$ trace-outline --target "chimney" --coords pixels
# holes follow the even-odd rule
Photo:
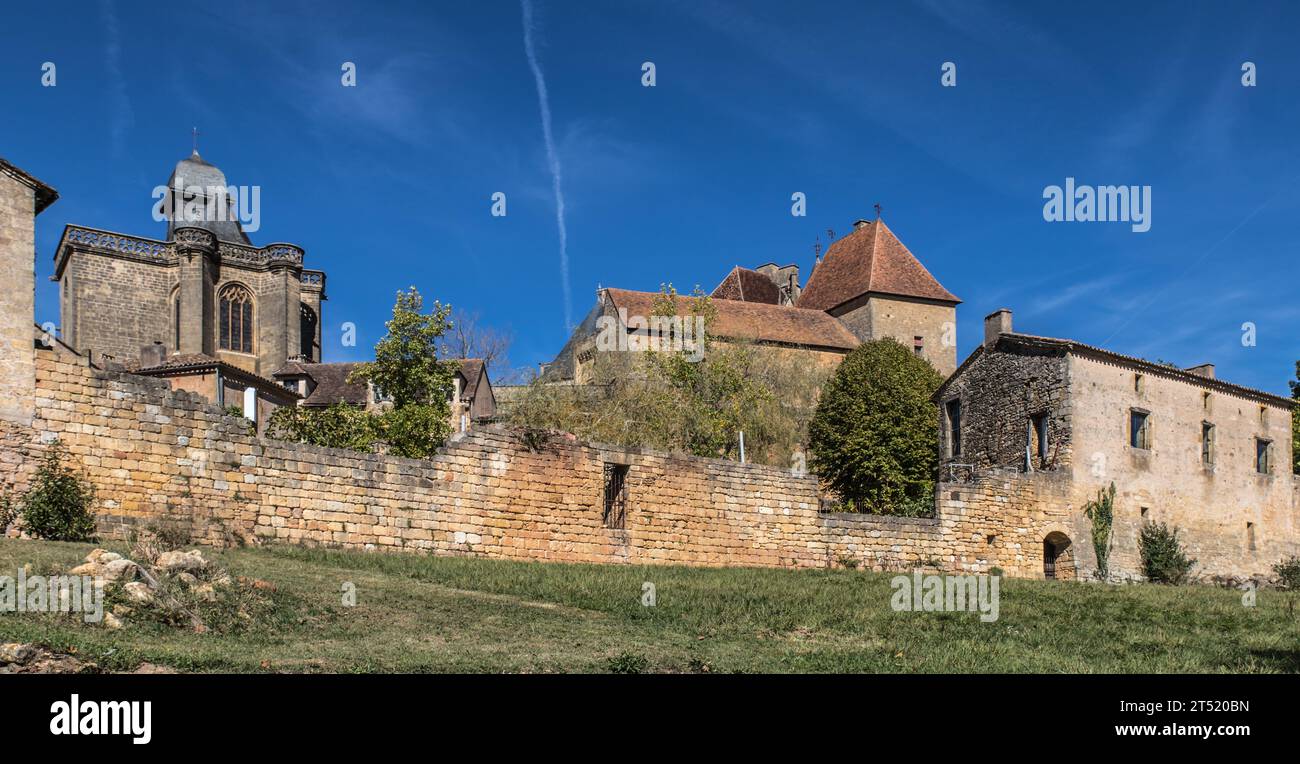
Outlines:
[[[872,221],[864,220],[866,219],[859,219],[854,221],[853,226],[855,230],[860,229],[871,224]]]
[[[140,368],[146,368],[159,366],[166,362],[167,357],[166,348],[161,341],[154,341],[153,345],[147,345],[141,346],[140,353]]]
[[[1187,372],[1210,379],[1215,379],[1215,365],[1212,363],[1206,363],[1185,369]]]
[[[1002,308],[986,316],[984,320],[984,348],[991,348],[996,342],[1000,335],[1012,332],[1012,311],[1006,308]]]

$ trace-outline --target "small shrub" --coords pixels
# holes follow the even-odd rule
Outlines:
[[[1097,577],[1104,581],[1109,578],[1109,566],[1110,538],[1113,521],[1113,511],[1116,492],[1115,484],[1112,482],[1107,489],[1099,490],[1097,498],[1086,503],[1084,507],[1084,514],[1091,520],[1091,535],[1097,562]]]
[[[988,575],[994,577],[1002,577],[1004,573],[1003,569],[997,566],[989,568]]]
[[[642,674],[648,667],[648,659],[643,656],[633,653],[625,652],[608,660],[608,668],[611,673],[618,674]]]
[[[95,522],[92,512],[94,499],[93,490],[89,483],[81,479],[63,462],[66,452],[62,443],[57,440],[50,443],[28,491],[21,500],[21,512],[26,532],[42,539],[69,541],[89,541],[95,538]]]
[[[1139,544],[1144,575],[1152,582],[1177,585],[1185,582],[1196,560],[1187,557],[1178,538],[1178,530],[1167,526],[1163,523],[1146,523],[1140,531]]]
[[[8,490],[0,492],[0,533],[3,533],[8,527],[18,517],[18,508],[15,504]]]
[[[1279,588],[1290,591],[1300,590],[1300,556],[1291,556],[1275,564],[1272,569],[1276,577]]]
[[[842,555],[837,558],[837,563],[843,568],[851,570],[857,569],[859,565],[859,561],[854,557],[846,555]]]

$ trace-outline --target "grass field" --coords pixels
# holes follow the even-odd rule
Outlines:
[[[28,642],[75,654],[106,669],[129,670],[146,661],[186,671],[231,672],[1013,672],[1300,672],[1300,594],[1260,591],[1256,607],[1243,607],[1240,592],[1205,587],[1121,586],[1003,579],[998,621],[984,624],[975,614],[893,612],[889,575],[847,570],[710,569],[529,563],[465,558],[372,554],[275,546],[204,552],[232,573],[276,583],[271,612],[242,631],[202,633],[140,620],[114,632],[67,615],[0,613],[0,642]],[[0,576],[13,576],[28,562],[38,572],[76,566],[93,545],[0,539]],[[643,582],[654,583],[658,602],[651,608],[641,604]],[[342,606],[343,588],[355,584],[356,606]],[[125,544],[103,546],[125,554]]]

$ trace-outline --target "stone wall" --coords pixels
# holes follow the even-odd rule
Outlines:
[[[855,566],[879,570],[933,569],[983,573],[995,567],[1012,576],[1042,577],[1044,537],[1072,539],[1058,566],[1058,575],[1088,575],[1095,566],[1076,483],[1067,469],[1032,472],[995,468],[939,484],[934,518],[903,518],[821,513],[816,478],[766,466],[614,448],[555,436],[538,451],[529,450],[515,433],[503,428],[482,428],[457,436],[434,459],[418,460],[285,443],[250,435],[242,418],[228,416],[192,392],[171,390],[165,381],[91,368],[82,357],[61,349],[37,351],[36,419],[31,428],[7,424],[0,432],[0,483],[22,490],[47,439],[59,437],[96,489],[98,519],[102,533],[123,538],[134,528],[161,522],[185,526],[196,541],[214,544],[280,542],[362,549],[576,562],[803,567]],[[607,528],[603,520],[604,471],[607,464],[628,465],[625,528]],[[1272,561],[1262,554],[1233,568],[1238,574],[1264,572]]]
[[[1112,568],[1133,571],[1140,567],[1137,536],[1144,521],[1162,522],[1178,528],[1189,556],[1198,559],[1197,573],[1227,575],[1244,572],[1265,573],[1282,557],[1300,553],[1300,504],[1297,500],[1297,481],[1291,470],[1291,411],[1276,402],[1195,383],[1182,374],[1163,374],[1157,369],[1142,371],[1080,355],[1070,356],[1075,450],[1075,500],[1080,507],[1113,481],[1117,489],[1111,558]],[[1134,408],[1149,412],[1150,449],[1130,447],[1129,414]],[[1264,475],[1255,470],[1255,438],[1271,440],[1274,449],[1272,470]],[[1214,453],[1211,465],[1201,461],[1202,423],[1214,425]]]
[[[945,378],[956,369],[956,337],[955,306],[914,298],[868,294],[855,299],[831,311],[862,342],[889,337],[909,348],[914,348],[915,337],[921,337],[922,347],[921,355]]]
[[[509,429],[484,427],[457,437],[435,458],[425,461],[284,443],[249,435],[241,418],[229,417],[194,393],[171,390],[164,381],[90,368],[82,358],[61,349],[38,351],[37,419],[32,429],[12,428],[0,440],[0,478],[21,488],[28,480],[42,442],[58,436],[96,488],[100,528],[106,534],[125,537],[133,527],[162,522],[185,525],[196,540],[212,544],[279,542],[522,559],[613,563],[817,567],[851,564],[877,569],[936,568],[979,572],[997,565],[1010,574],[1032,575],[1036,562],[1022,539],[1036,523],[1041,503],[1020,494],[1045,490],[1042,486],[996,482],[942,486],[939,517],[918,519],[819,513],[817,479],[770,467],[584,444],[558,435],[538,451],[530,451]],[[626,528],[606,528],[603,521],[604,467],[608,464],[628,464]]]
[[[162,262],[95,250],[91,245],[70,244],[63,253],[58,272],[60,283],[61,335],[73,348],[92,351],[97,359],[105,353],[119,362],[137,361],[142,346],[160,342],[172,352],[209,354],[243,370],[268,377],[284,365],[287,358],[301,353],[302,309],[307,306],[317,319],[310,325],[312,358],[319,358],[321,319],[320,287],[302,288],[300,267],[284,263],[262,266],[247,265],[237,260],[222,260],[209,243],[178,245],[178,256],[170,261]],[[254,297],[253,354],[221,350],[218,339],[219,298],[223,290],[234,285],[244,286]]]
[[[0,292],[0,419],[27,424],[31,421],[35,370],[32,354],[32,326],[35,307],[34,232],[36,196],[33,187],[6,172],[0,171],[0,272],[5,280]]]

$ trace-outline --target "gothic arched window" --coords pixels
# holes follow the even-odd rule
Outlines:
[[[219,349],[248,353],[253,353],[253,303],[252,296],[246,288],[238,285],[233,285],[221,290],[219,304]]]

